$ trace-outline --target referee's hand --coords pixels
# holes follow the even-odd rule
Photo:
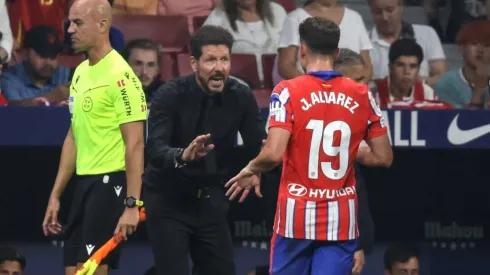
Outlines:
[[[138,223],[139,223],[139,211],[138,207],[134,207],[132,208],[126,208],[124,212],[120,218],[118,223],[114,232],[114,236],[115,236],[117,240],[121,236],[121,240],[127,240],[127,236],[132,234],[136,231]],[[119,235],[120,232],[120,236]]]
[[[45,236],[51,235],[55,235],[60,233],[62,228],[57,219],[60,207],[60,203],[58,198],[54,197],[50,197],[47,208],[45,216],[42,225]]]

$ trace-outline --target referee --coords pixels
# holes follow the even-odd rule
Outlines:
[[[124,59],[111,47],[109,40],[109,31],[111,24],[111,8],[107,0],[76,0],[70,10],[69,14],[70,26],[68,30],[72,35],[73,46],[78,52],[87,51],[88,58],[76,68],[70,88],[69,107],[71,115],[71,126],[64,141],[58,173],[50,197],[43,225],[44,235],[63,233],[65,238],[64,257],[65,273],[71,275],[114,234],[121,232],[124,238],[135,231],[139,219],[138,208],[142,182],[144,144],[143,129],[147,114],[146,101],[140,82]],[[60,206],[59,199],[74,172],[77,174],[75,192],[66,226],[62,229],[57,219]],[[108,268],[117,268],[120,252],[116,251],[103,260],[96,272],[97,275],[108,274]]]
[[[195,32],[190,42],[190,60],[194,74],[167,82],[153,95],[152,106],[148,121],[148,130],[147,149],[149,162],[145,170],[144,180],[144,191],[147,219],[146,224],[150,241],[152,246],[157,275],[189,275],[189,253],[199,275],[235,275],[235,270],[232,241],[227,221],[228,200],[225,196],[224,184],[230,175],[233,162],[238,161],[233,156],[233,147],[239,131],[251,158],[258,153],[266,133],[255,98],[250,89],[229,77],[231,61],[232,35],[223,28],[215,26],[204,26]]]

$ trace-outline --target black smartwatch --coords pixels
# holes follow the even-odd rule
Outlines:
[[[181,167],[186,165],[186,162],[182,160],[182,156],[183,156],[184,149],[180,148],[175,151],[174,156],[175,166],[177,167]]]
[[[135,197],[129,196],[130,197],[126,197],[124,201],[124,205],[128,208],[133,208],[138,206],[139,207],[143,206],[143,202],[139,200],[138,201]]]

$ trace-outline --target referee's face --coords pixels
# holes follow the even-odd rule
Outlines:
[[[204,89],[211,92],[223,92],[224,85],[229,76],[231,59],[230,61],[230,49],[225,45],[207,45],[202,47],[202,54],[199,59],[191,58],[191,65],[198,78],[200,86]]]

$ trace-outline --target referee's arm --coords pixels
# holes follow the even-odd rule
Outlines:
[[[171,106],[177,105],[173,97],[173,90],[177,88],[175,84],[169,82],[160,87],[154,95],[151,104],[151,111],[148,118],[148,135],[146,143],[146,148],[149,159],[149,163],[151,163],[157,167],[165,169],[171,169],[175,167],[175,154],[178,149],[170,146],[170,142],[172,137],[174,124],[173,113]]]
[[[64,141],[62,148],[61,156],[58,171],[54,185],[51,193],[51,197],[58,199],[60,198],[68,183],[75,171],[76,163],[77,152],[75,144],[75,140],[73,135],[72,128],[70,127]]]

